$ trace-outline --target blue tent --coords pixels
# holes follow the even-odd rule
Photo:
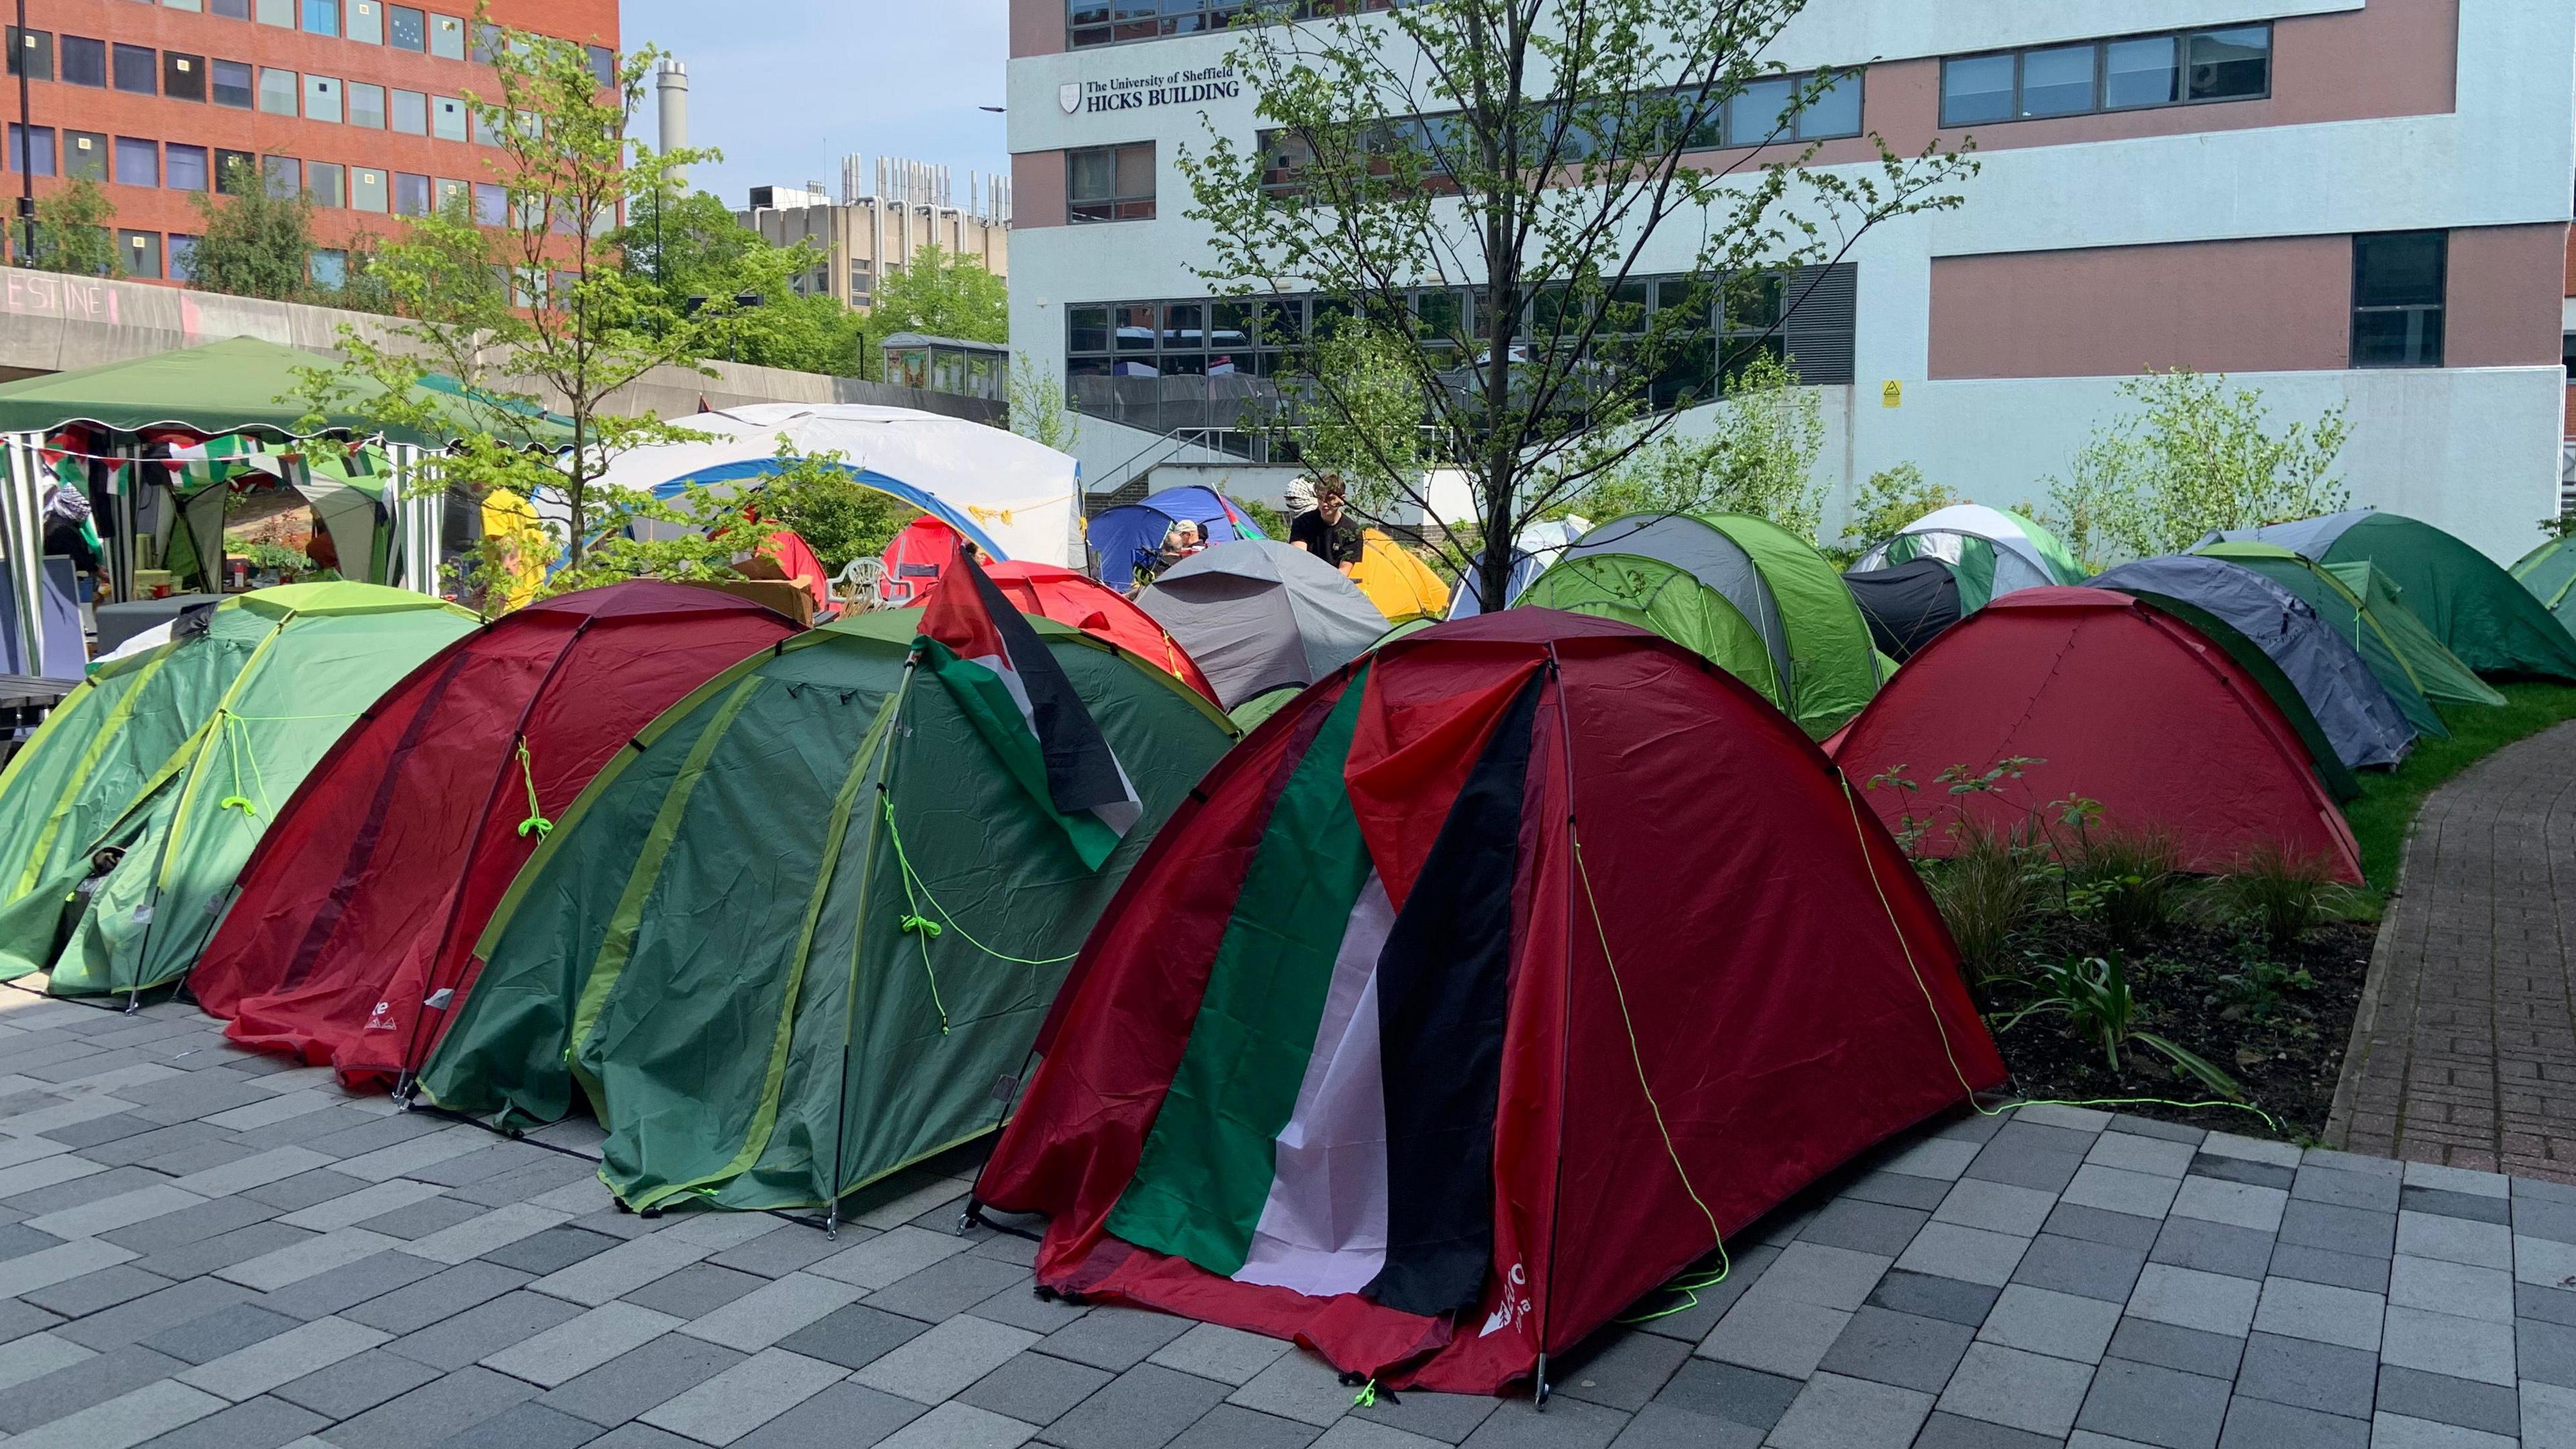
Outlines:
[[[2239,633],[2272,660],[2307,705],[2337,755],[2346,767],[2395,766],[2414,743],[2414,731],[2352,644],[2319,617],[2312,607],[2269,578],[2227,560],[2193,554],[2146,559],[2116,567],[2092,580],[2090,586],[2129,593],[2172,608],[2176,602],[2205,612]]]
[[[1262,540],[1268,537],[1241,504],[1204,485],[1184,485],[1152,494],[1138,502],[1109,509],[1092,518],[1086,532],[1099,581],[1123,594],[1134,590],[1136,569],[1152,564],[1172,525],[1185,521],[1199,523],[1210,545],[1243,539]]]

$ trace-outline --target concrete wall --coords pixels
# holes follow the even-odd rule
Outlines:
[[[0,375],[14,378],[86,368],[244,335],[323,352],[336,347],[343,324],[386,342],[399,342],[381,318],[317,307],[224,296],[134,283],[82,279],[0,267]],[[703,370],[662,367],[611,400],[612,411],[677,417],[698,412],[700,399],[717,408],[769,402],[864,403],[915,408],[999,425],[1006,410],[998,403],[925,390],[717,361]]]

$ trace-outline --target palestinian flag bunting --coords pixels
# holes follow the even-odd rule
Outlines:
[[[1244,1284],[1279,1286],[1317,1299],[1357,1293],[1384,1308],[1432,1317],[1476,1306],[1495,1258],[1494,1133],[1509,995],[1513,894],[1537,680],[1518,689],[1471,765],[1400,905],[1376,869],[1345,779],[1364,708],[1364,683],[1351,685],[1279,788],[1224,933],[1184,1052],[1133,1176],[1105,1224],[1118,1237]]]
[[[940,680],[995,753],[1037,803],[1059,823],[1087,868],[1098,870],[1142,814],[1140,797],[1063,669],[1033,629],[971,557],[960,556],[961,577],[972,587],[938,589],[923,615],[915,648],[922,665]]]

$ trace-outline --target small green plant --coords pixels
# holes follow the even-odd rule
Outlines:
[[[2066,907],[2072,916],[2101,924],[2114,944],[2124,949],[2139,945],[2152,930],[2170,924],[2179,912],[2184,881],[2179,847],[2168,831],[2094,831],[2088,822],[2060,847]]]
[[[239,555],[251,569],[283,575],[305,571],[313,567],[312,560],[305,552],[270,539],[258,539],[239,545]]]
[[[2028,923],[2041,896],[2035,852],[2014,833],[1965,820],[1956,831],[1950,856],[1923,869],[1924,879],[1968,970],[1972,992],[1982,995],[1982,983],[1995,973],[2014,934]]]
[[[2259,1022],[2268,1020],[2278,1009],[2285,991],[2312,991],[2317,983],[2307,969],[2287,967],[2274,959],[2257,939],[2249,938],[2239,941],[2240,968],[2219,978],[2229,1003],[2222,1014]]]
[[[2252,848],[2220,883],[2220,894],[2244,923],[2257,929],[2275,952],[2288,949],[2344,899],[2345,889],[2333,880],[2331,863],[2322,856],[2298,856],[2277,842],[2267,842]]]
[[[2232,1077],[2203,1058],[2167,1038],[2136,1029],[2137,1001],[2119,957],[2114,956],[2074,957],[2040,965],[2031,982],[2039,997],[2002,1021],[1997,1030],[2007,1030],[2034,1014],[2063,1014],[2072,1032],[2100,1046],[2113,1073],[2122,1071],[2121,1048],[2133,1044],[2158,1052],[2178,1069],[2230,1100],[2243,1100],[2243,1090]]]

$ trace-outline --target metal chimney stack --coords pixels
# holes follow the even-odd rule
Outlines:
[[[659,111],[659,149],[666,154],[689,146],[688,129],[689,77],[685,62],[667,58],[659,64],[656,80]],[[674,182],[686,180],[680,168],[665,168]]]

